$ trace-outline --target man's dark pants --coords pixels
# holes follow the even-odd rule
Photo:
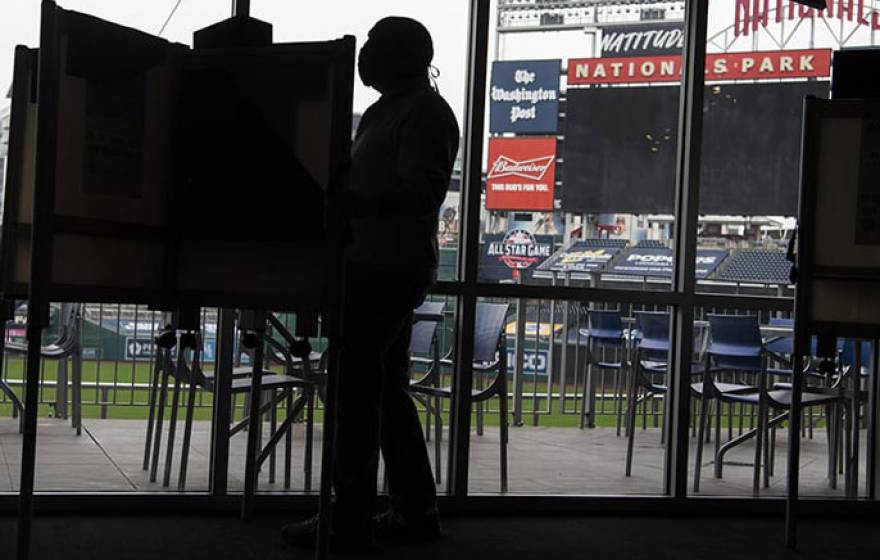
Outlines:
[[[382,452],[388,479],[392,509],[405,517],[426,515],[435,512],[436,494],[424,438],[416,408],[407,390],[409,382],[409,348],[414,307],[420,304],[429,285],[430,273],[425,273],[424,279],[414,280],[412,274],[391,274],[349,263],[346,273],[344,340],[341,361],[336,449],[334,525],[338,531],[368,532],[375,509],[379,448]]]

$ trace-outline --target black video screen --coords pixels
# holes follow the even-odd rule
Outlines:
[[[675,157],[677,146],[679,88],[674,86],[569,89],[567,99],[564,154],[562,205],[566,211],[600,213],[672,213],[674,208]],[[758,84],[720,84],[706,86],[704,100],[700,212],[705,214],[792,215],[796,214],[803,98],[809,95],[828,98],[828,82],[789,82]]]

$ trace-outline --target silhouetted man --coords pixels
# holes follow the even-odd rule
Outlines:
[[[409,348],[414,308],[422,303],[435,276],[438,263],[437,229],[439,208],[444,201],[458,147],[459,129],[449,106],[429,84],[429,69],[433,56],[432,38],[424,26],[410,18],[390,17],[377,22],[360,52],[358,68],[362,83],[379,91],[383,96],[363,114],[353,147],[350,192],[341,202],[350,217],[352,239],[346,249],[346,310],[339,400],[334,487],[336,492],[330,542],[336,549],[361,550],[372,548],[374,535],[386,538],[428,539],[439,535],[435,488],[417,410],[407,391],[409,380]],[[289,544],[309,546],[315,543],[317,518],[285,526],[281,533]],[[379,451],[381,446],[391,495],[389,511],[374,518]]]

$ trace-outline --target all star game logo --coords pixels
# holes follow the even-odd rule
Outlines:
[[[534,235],[529,231],[522,229],[515,229],[507,233],[501,241],[491,242],[488,251],[489,256],[496,258],[505,264],[509,269],[522,271],[529,268],[549,257],[552,249],[551,243],[538,243]]]

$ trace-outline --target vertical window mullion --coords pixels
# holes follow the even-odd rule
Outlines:
[[[479,237],[487,65],[490,18],[490,0],[470,0],[467,72],[465,99],[462,199],[463,228],[461,234],[458,273],[464,289],[457,302],[457,309],[453,395],[451,407],[448,493],[455,496],[467,496],[468,478],[470,419],[474,328],[479,250]]]
[[[669,444],[666,448],[664,476],[664,492],[676,498],[685,498],[687,493],[690,402],[690,374],[694,339],[693,334],[696,250],[701,160],[702,120],[708,5],[708,0],[686,0],[684,57],[679,111],[675,187],[675,253],[673,279],[673,290],[683,294],[681,305],[675,308],[671,321],[672,349],[670,375],[669,407],[671,423]]]

